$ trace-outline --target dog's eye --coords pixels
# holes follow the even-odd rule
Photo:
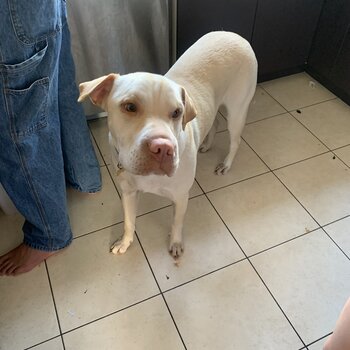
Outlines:
[[[123,106],[123,107],[125,110],[126,111],[132,113],[138,112],[137,111],[137,106],[133,103],[125,103]]]
[[[181,114],[182,112],[183,111],[179,108],[177,108],[173,113],[172,111],[171,117],[174,119],[178,118]]]

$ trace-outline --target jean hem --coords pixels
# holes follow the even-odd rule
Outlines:
[[[99,186],[95,188],[89,189],[85,189],[78,185],[73,184],[69,183],[68,182],[68,187],[70,187],[80,192],[89,193],[96,193],[101,191],[102,190],[102,186]]]
[[[73,237],[71,237],[68,242],[61,246],[52,246],[51,248],[47,248],[49,247],[38,244],[29,242],[25,239],[24,238],[23,244],[33,249],[43,251],[49,252],[58,251],[63,249],[67,247],[72,243],[73,239]]]

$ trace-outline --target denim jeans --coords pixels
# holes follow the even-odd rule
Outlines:
[[[0,181],[17,208],[26,219],[23,228],[25,244],[39,250],[52,251],[64,248],[72,241],[72,235],[67,211],[66,194],[66,184],[85,192],[95,192],[101,189],[100,169],[91,142],[88,128],[82,108],[77,102],[78,93],[75,81],[74,65],[70,49],[70,36],[67,22],[65,0],[0,0],[0,170]],[[4,234],[3,230],[0,226],[0,233]]]

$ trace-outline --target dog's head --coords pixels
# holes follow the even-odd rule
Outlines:
[[[108,122],[109,130],[115,142],[119,156],[119,161],[126,170],[137,175],[143,175],[154,174],[172,176],[178,167],[179,159],[184,143],[181,141],[186,124],[196,116],[196,111],[192,101],[184,88],[163,76],[147,73],[133,73],[125,75],[112,74],[87,82],[80,84],[80,101],[89,96],[92,102],[108,112]]]

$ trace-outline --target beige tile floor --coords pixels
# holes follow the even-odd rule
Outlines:
[[[27,274],[16,278],[0,277],[0,350],[81,350],[111,349],[164,350],[172,349],[295,350],[304,349],[319,350],[333,329],[337,317],[350,292],[350,108],[308,75],[303,73],[260,84],[251,105],[242,142],[232,169],[226,176],[218,177],[213,174],[214,167],[225,155],[228,139],[225,119],[220,114],[220,127],[213,147],[207,154],[199,154],[196,181],[193,186],[184,228],[185,254],[177,265],[166,251],[172,213],[170,201],[148,194],[141,198],[136,227],[137,239],[124,256],[109,255],[109,245],[122,234],[122,208],[108,151],[106,119],[89,122],[100,163],[104,187],[101,193],[91,196],[68,191],[68,201],[74,237],[71,247]],[[0,255],[22,240],[20,229],[23,219],[19,216],[6,217],[0,212]]]

